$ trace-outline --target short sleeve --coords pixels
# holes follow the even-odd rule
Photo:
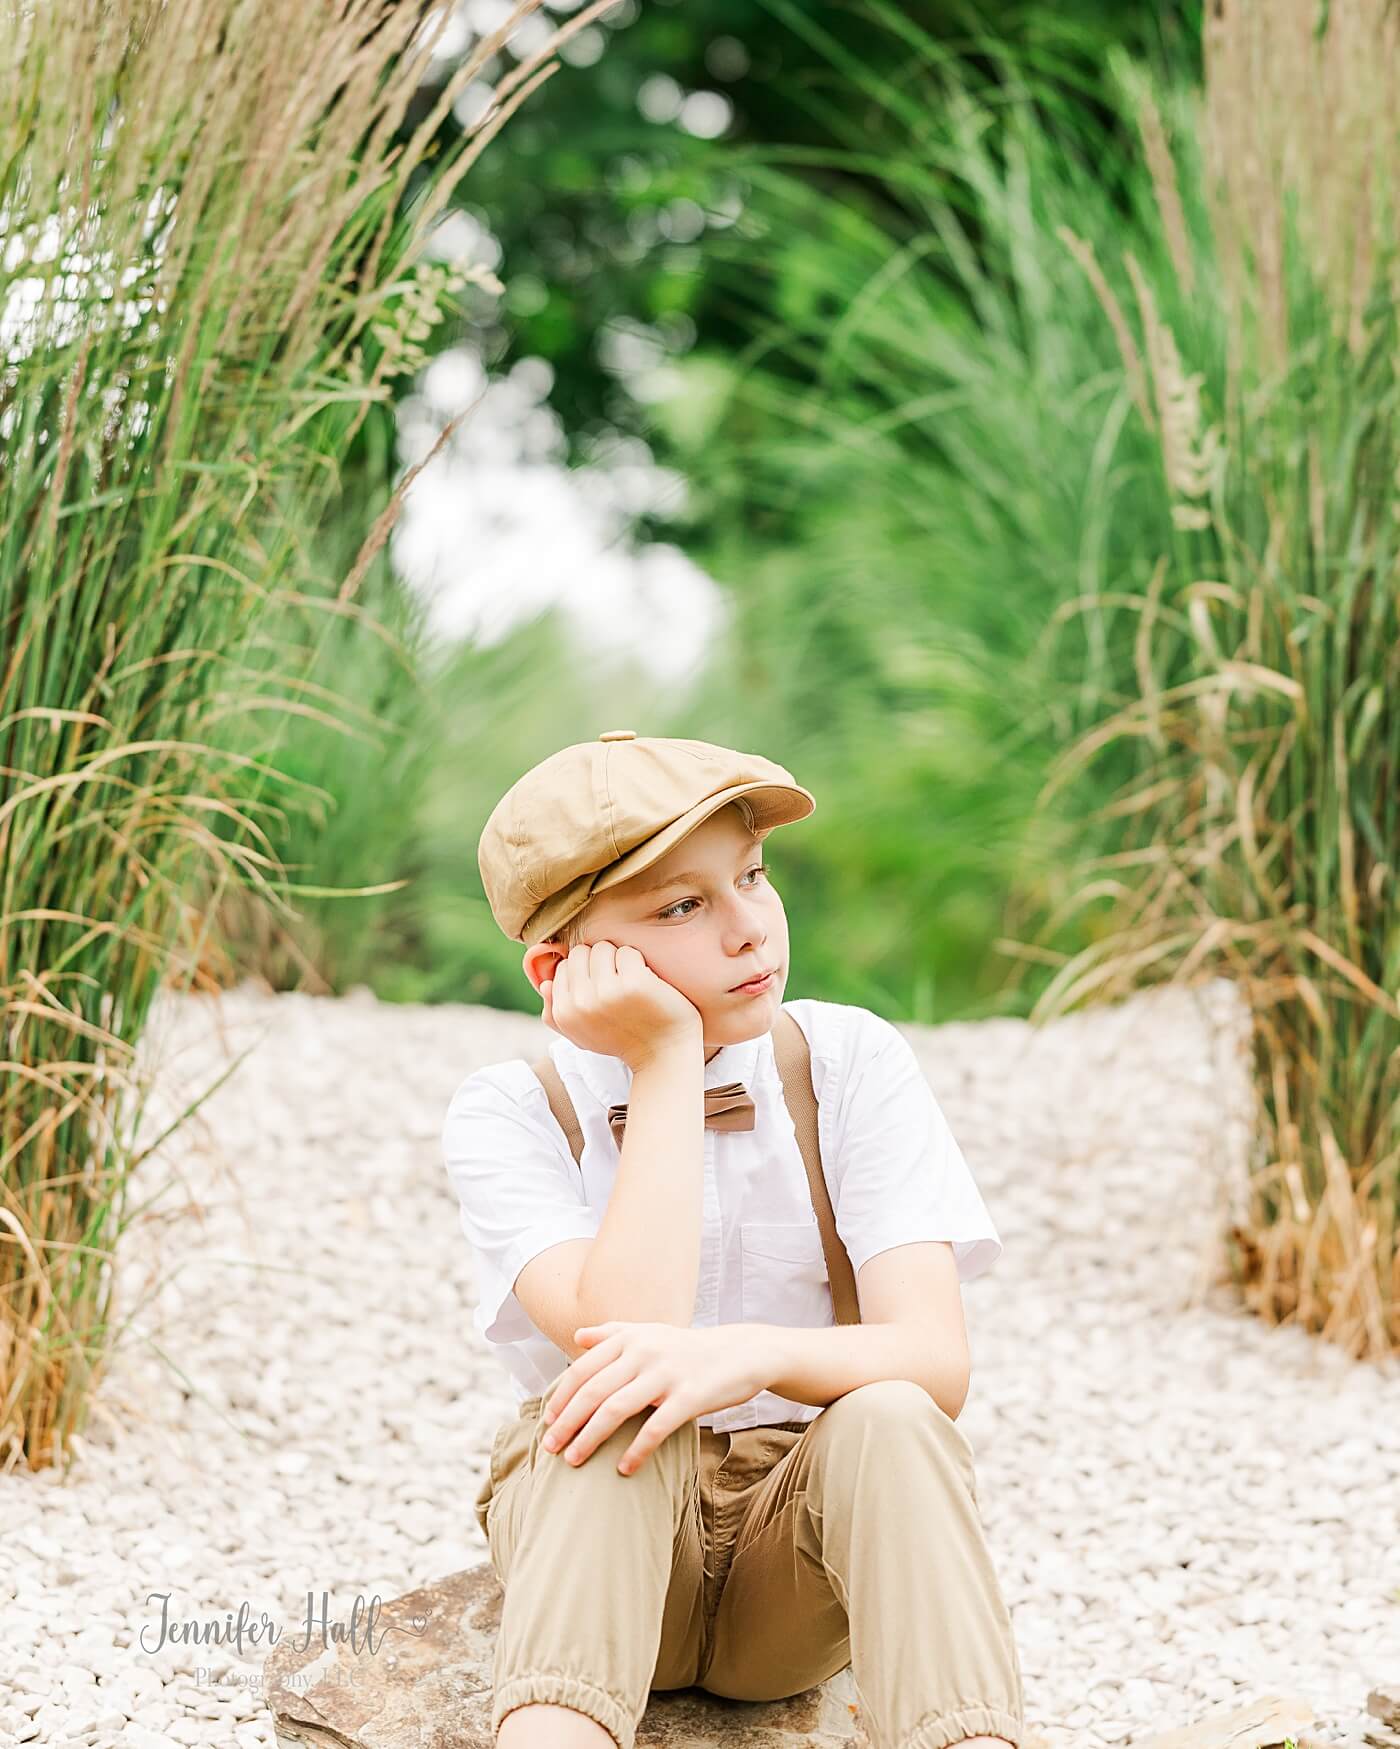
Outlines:
[[[988,1270],[1004,1249],[967,1164],[907,1037],[893,1025],[868,1009],[858,1011],[864,1016],[840,1102],[836,1223],[855,1271],[879,1251],[910,1242],[935,1240],[951,1242],[960,1281],[969,1281]]]
[[[599,1217],[586,1203],[580,1172],[550,1111],[544,1091],[526,1062],[521,1061],[489,1066],[468,1077],[452,1097],[442,1130],[443,1163],[459,1204],[461,1229],[476,1254],[478,1304],[475,1321],[486,1340],[505,1343],[540,1334],[513,1293],[515,1279],[529,1259],[562,1240],[596,1236]]]

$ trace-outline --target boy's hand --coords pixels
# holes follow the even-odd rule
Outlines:
[[[540,1412],[548,1430],[541,1443],[555,1453],[565,1446],[564,1461],[582,1462],[629,1417],[655,1404],[655,1408],[617,1465],[621,1474],[632,1474],[672,1431],[698,1416],[746,1401],[763,1387],[763,1363],[749,1326],[733,1325],[696,1329],[658,1322],[614,1321],[575,1330],[575,1340],[586,1347],[562,1376]]]
[[[585,1050],[622,1059],[634,1072],[659,1050],[674,1041],[692,1039],[703,1048],[703,1023],[697,1007],[680,991],[653,972],[638,948],[603,941],[576,944],[539,988],[544,1002],[544,1023]]]

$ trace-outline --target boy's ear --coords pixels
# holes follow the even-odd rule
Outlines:
[[[553,977],[555,966],[568,957],[561,945],[553,940],[532,944],[525,952],[522,963],[526,975],[537,992],[542,982]]]

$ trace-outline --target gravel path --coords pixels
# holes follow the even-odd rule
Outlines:
[[[273,1745],[256,1678],[270,1644],[260,1624],[301,1638],[309,1593],[349,1632],[355,1598],[390,1597],[486,1557],[469,1508],[509,1386],[471,1331],[468,1258],[438,1150],[443,1112],[459,1079],[479,1063],[541,1050],[550,1036],[536,1019],[466,1005],[394,1007],[369,998],[268,997],[245,985],[220,1001],[165,996],[145,1052],[163,1065],[147,1136],[251,1047],[251,1053],[143,1173],[143,1197],[172,1180],[123,1244],[126,1335],[69,1475],[0,1475],[0,1743]],[[1400,1677],[1400,1371],[1361,1366],[1297,1331],[1270,1332],[1209,1285],[1213,1233],[1241,1160],[1242,1013],[1221,983],[1198,992],[1158,991],[1036,1030],[1012,1020],[908,1029],[1007,1245],[999,1264],[965,1291],[975,1376],[961,1422],[977,1451],[980,1501],[1022,1647],[1028,1721],[1054,1749],[1119,1742],[1188,1723],[1222,1702],[1296,1693],[1316,1709],[1316,1741],[1360,1745],[1367,1688]],[[206,1643],[161,1637],[164,1592],[172,1621],[200,1624]],[[244,1609],[244,1645],[207,1643]]]

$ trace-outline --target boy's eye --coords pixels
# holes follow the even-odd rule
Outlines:
[[[678,914],[689,916],[689,912],[681,913],[681,907],[700,903],[695,899],[684,899],[674,903],[657,914],[659,920]],[[761,875],[766,874],[766,865],[761,864],[750,867],[741,878],[745,879],[750,875]]]

